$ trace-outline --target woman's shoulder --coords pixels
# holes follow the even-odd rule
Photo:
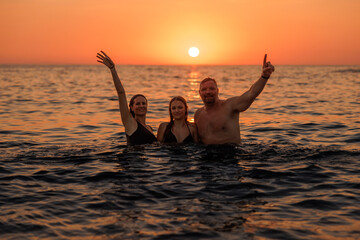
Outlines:
[[[165,127],[170,123],[168,122],[162,122],[161,124],[160,122],[159,128],[161,127]]]
[[[160,124],[158,128],[159,129],[165,129],[169,124],[169,122],[164,122],[160,123]]]
[[[148,128],[152,130],[150,131],[153,131],[153,129],[151,125],[147,125]]]

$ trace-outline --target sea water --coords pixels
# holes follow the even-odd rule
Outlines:
[[[277,66],[265,89],[248,110],[240,114],[241,145],[207,146],[196,144],[173,146],[154,144],[128,148],[120,116],[117,97],[109,70],[102,66],[50,65],[1,65],[0,73],[0,239],[308,239],[356,239],[360,237],[360,66]],[[189,107],[189,120],[193,122],[193,113],[203,105],[198,93],[200,80],[209,76],[217,79],[221,99],[242,95],[261,75],[261,66],[152,66],[122,65],[117,68],[129,99],[134,94],[141,93],[147,96],[149,102],[147,120],[156,133],[159,123],[169,120],[168,104],[171,97],[180,95],[187,99]]]

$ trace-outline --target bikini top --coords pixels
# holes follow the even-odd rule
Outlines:
[[[151,132],[145,127],[140,123],[137,120],[137,128],[135,132],[130,136],[129,137],[126,133],[127,143],[127,144],[133,146],[133,145],[150,144],[157,141],[157,140],[154,134]]]
[[[172,133],[171,128],[167,128],[167,129],[164,134],[164,137],[163,142],[166,143],[177,143],[177,141],[176,136]],[[193,143],[194,141],[193,136],[192,138],[191,132],[189,128],[188,123],[187,126],[189,131],[189,135],[180,143]]]

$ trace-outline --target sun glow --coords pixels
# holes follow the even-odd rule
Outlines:
[[[191,57],[197,57],[199,54],[199,49],[196,47],[191,47],[188,52]]]

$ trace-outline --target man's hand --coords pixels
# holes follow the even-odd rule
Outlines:
[[[263,62],[263,66],[262,75],[263,78],[268,79],[275,70],[274,66],[269,62],[271,61],[267,62],[267,54],[265,54]]]

